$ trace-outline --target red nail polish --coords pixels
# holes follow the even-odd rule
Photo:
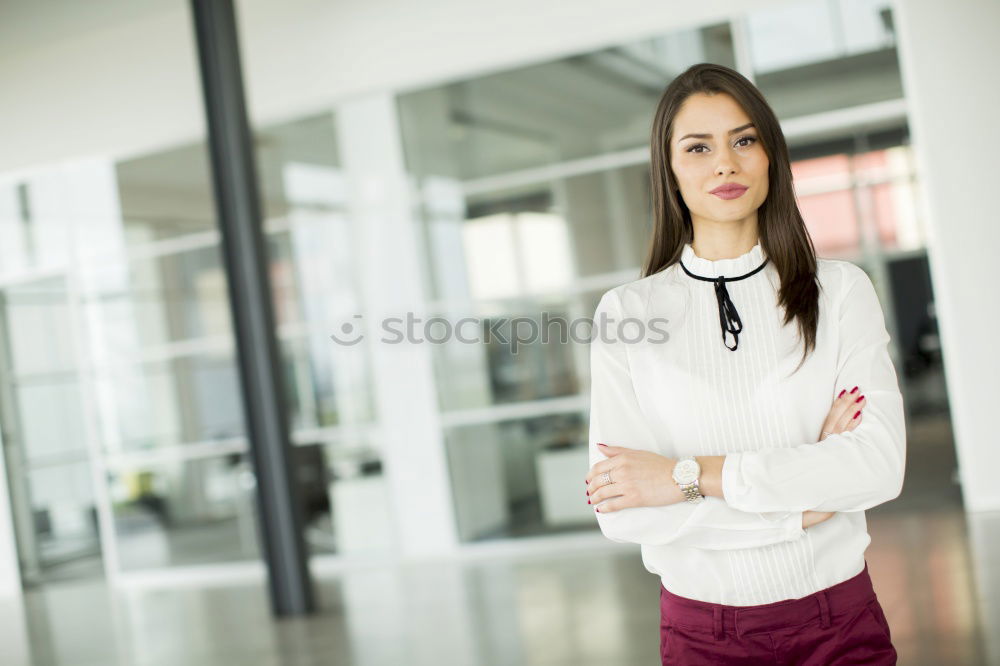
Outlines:
[[[843,389],[837,397],[838,397],[838,399],[843,396],[846,392],[846,389]]]
[[[586,503],[591,504],[591,502],[588,498],[588,502]]]
[[[589,498],[589,491],[590,490],[586,491],[586,494]]]
[[[595,507],[595,511],[600,512],[599,508]]]
[[[856,419],[861,413],[860,409],[859,411],[856,412],[853,418]]]
[[[858,386],[856,386],[849,392],[853,394],[854,393],[858,390]]]
[[[860,402],[864,399],[864,395],[860,395],[855,401],[855,403],[859,403]]]

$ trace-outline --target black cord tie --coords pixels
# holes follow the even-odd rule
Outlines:
[[[743,327],[742,322],[726,288],[726,283],[745,279],[761,271],[768,261],[766,257],[762,264],[752,271],[738,277],[729,277],[719,276],[714,278],[699,276],[690,272],[684,264],[680,261],[681,268],[691,277],[703,281],[713,282],[718,304],[720,323],[724,345],[733,352],[738,348],[738,336]],[[726,336],[727,332],[733,336],[734,346],[729,346]]]

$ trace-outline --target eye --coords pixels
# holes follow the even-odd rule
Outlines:
[[[736,140],[736,145],[740,147],[748,147],[758,140],[754,135],[743,135]],[[690,145],[686,150],[687,153],[701,153],[705,151],[697,149],[708,147],[702,143]],[[749,143],[742,144],[740,143],[746,141]]]

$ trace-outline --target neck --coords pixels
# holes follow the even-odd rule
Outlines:
[[[712,261],[735,258],[747,253],[758,243],[759,239],[755,220],[749,223],[739,225],[734,228],[733,224],[700,223],[696,220],[694,224],[694,238],[691,243],[692,250],[698,257]]]

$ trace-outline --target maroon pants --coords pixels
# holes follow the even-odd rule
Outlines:
[[[856,664],[875,665],[896,664],[897,654],[891,642],[890,628],[875,594],[866,563],[862,572],[852,578],[802,598],[754,606],[729,606],[680,597],[660,586],[661,634],[661,664],[683,664],[687,666],[706,664],[772,664],[806,666],[823,666]]]

